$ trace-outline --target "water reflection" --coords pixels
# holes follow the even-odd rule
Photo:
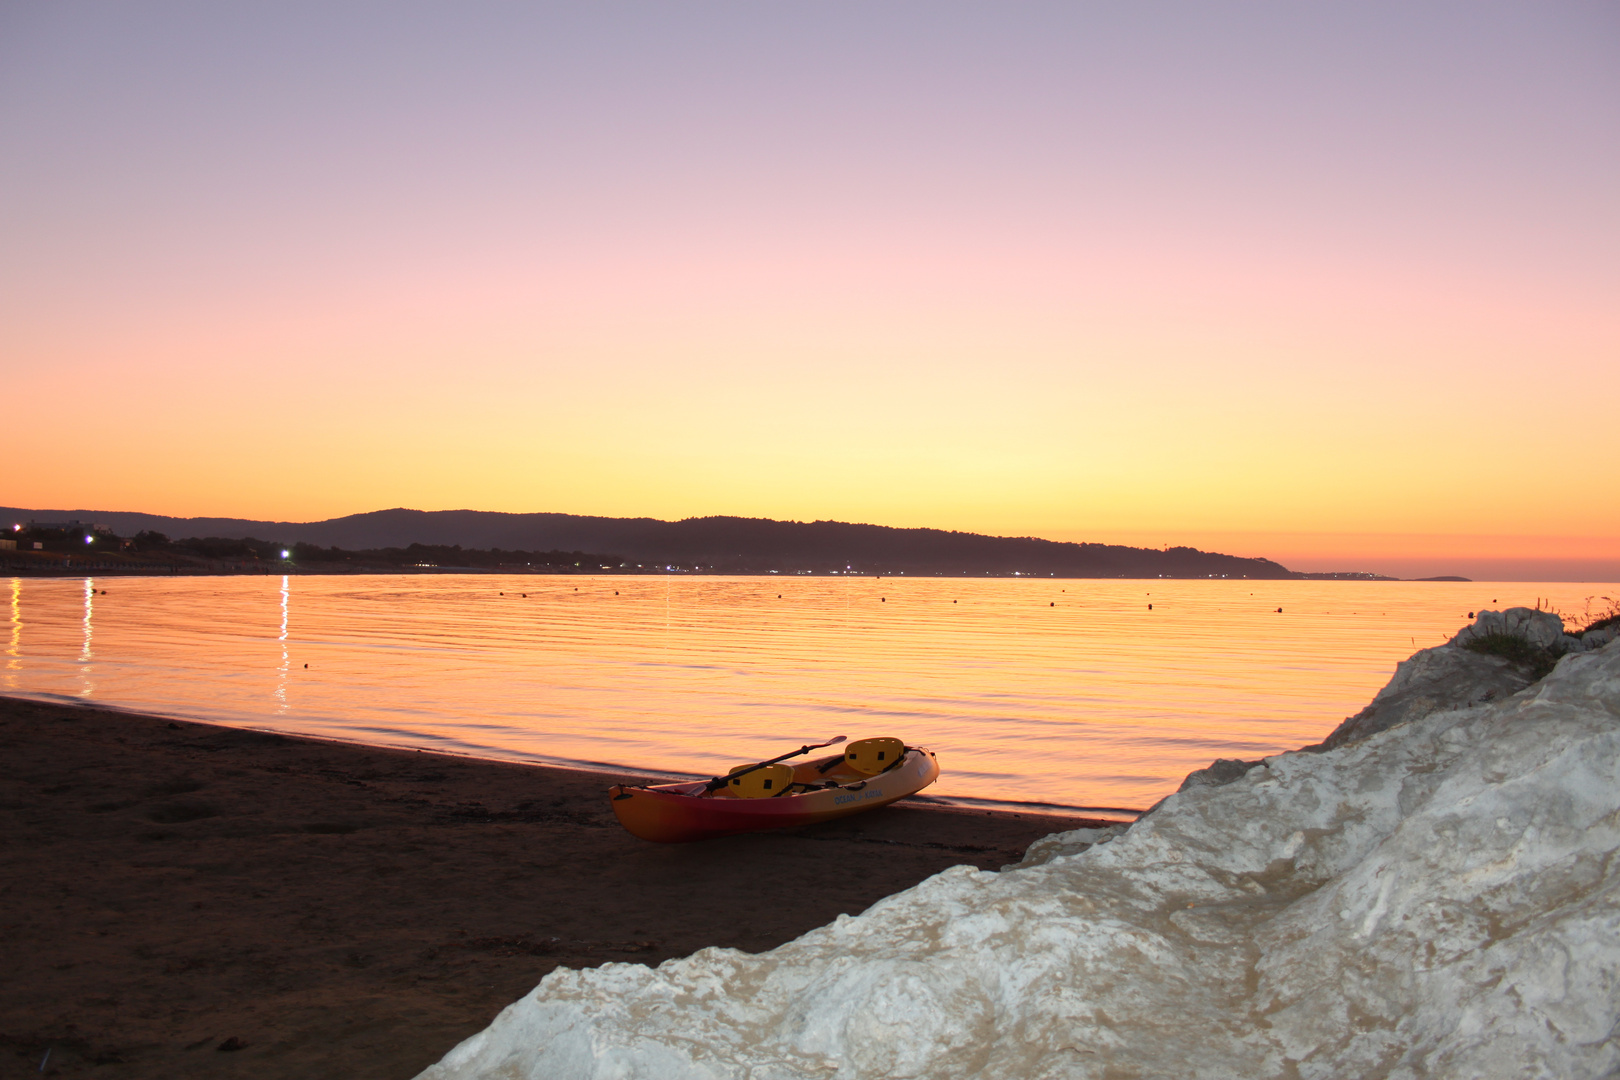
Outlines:
[[[83,587],[82,645],[79,656],[80,668],[80,696],[92,696],[94,689],[92,662],[93,658],[93,617],[94,597],[96,592],[94,579],[86,577]]]
[[[290,576],[284,575],[281,582],[280,595],[280,625],[279,640],[281,655],[277,684],[274,694],[277,713],[284,713],[287,709],[287,680],[290,666],[288,644],[289,608],[289,590]]]
[[[1543,601],[1577,611],[1586,595],[1614,586],[1481,583],[763,579],[463,575],[303,577],[300,581],[300,653],[321,667],[318,680],[302,669],[296,709],[291,699],[291,576],[272,578],[119,579],[117,604],[94,622],[94,583],[66,578],[28,582],[28,651],[21,650],[21,583],[13,583],[10,643],[0,680],[11,692],[56,697],[89,694],[109,704],[334,737],[453,750],[493,757],[705,774],[833,735],[890,734],[937,749],[946,772],[932,793],[956,797],[1120,806],[1147,806],[1213,758],[1251,758],[1318,740],[1367,701],[1414,648],[1441,643],[1477,609]],[[265,625],[266,601],[280,605],[280,620]]]
[[[15,674],[21,669],[21,637],[22,629],[21,606],[21,580],[15,577],[10,580],[10,631],[7,651],[6,676],[5,685],[8,690],[17,689],[19,677]]]

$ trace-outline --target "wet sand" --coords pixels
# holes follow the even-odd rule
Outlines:
[[[407,1079],[479,1029],[556,966],[587,967],[609,962],[656,964],[710,945],[764,951],[958,863],[992,869],[1017,860],[1032,839],[1096,821],[903,804],[819,826],[684,845],[652,845],[625,834],[612,817],[604,789],[625,777],[335,743],[104,710],[0,699],[0,1077],[51,1076]]]

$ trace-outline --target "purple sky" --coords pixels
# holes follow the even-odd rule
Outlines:
[[[1620,7],[1613,4],[789,4],[585,5],[16,3],[0,6],[0,360],[12,457],[0,503],[309,519],[394,505],[621,514],[825,517],[1063,538],[1201,544],[1313,567],[1620,579],[1620,490],[1610,434],[1620,383]]]

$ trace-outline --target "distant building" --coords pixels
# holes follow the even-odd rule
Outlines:
[[[0,539],[0,550],[17,550],[17,542],[12,539]]]

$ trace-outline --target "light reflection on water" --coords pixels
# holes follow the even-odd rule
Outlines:
[[[17,690],[18,682],[16,674],[21,668],[21,636],[22,632],[21,607],[22,581],[14,577],[10,582],[9,625],[9,637],[7,649],[6,676],[4,686],[9,691]]]
[[[1546,602],[1577,613],[1588,595],[1617,595],[1614,584],[1028,580],[367,575],[347,577],[12,579],[7,691],[362,741],[443,749],[500,758],[702,775],[835,735],[891,734],[938,750],[944,772],[933,793],[966,798],[1094,806],[1147,806],[1214,757],[1252,757],[1316,741],[1370,699],[1401,658],[1451,635],[1474,609]]]
[[[280,663],[277,669],[278,678],[274,692],[275,712],[280,716],[288,711],[287,685],[290,666],[289,636],[290,586],[290,575],[282,575],[279,595],[280,601],[280,625],[277,640],[280,647]]]
[[[89,697],[94,695],[95,685],[92,678],[93,670],[90,665],[93,658],[93,614],[95,590],[95,579],[87,578],[82,581],[83,604],[82,627],[82,642],[78,657],[79,665],[79,697]]]

